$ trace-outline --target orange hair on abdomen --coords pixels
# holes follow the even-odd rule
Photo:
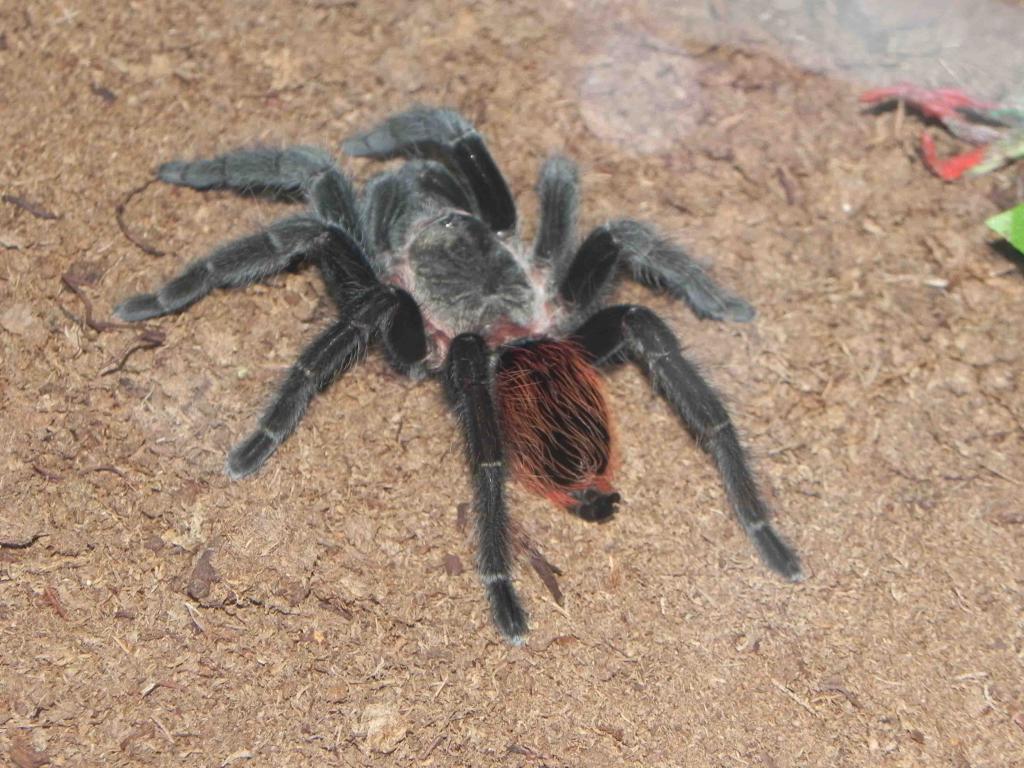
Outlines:
[[[501,418],[501,425],[513,473],[528,489],[570,509],[578,503],[571,493],[593,488],[605,494],[613,491],[610,480],[615,461],[612,426],[601,378],[578,345],[569,341],[540,340],[504,349],[499,360],[496,378],[496,392]]]

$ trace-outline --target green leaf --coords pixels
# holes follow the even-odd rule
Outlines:
[[[1024,253],[1024,203],[990,218],[986,222],[987,226],[1005,238],[1017,249]]]

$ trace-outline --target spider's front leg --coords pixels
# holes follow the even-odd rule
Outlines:
[[[324,224],[309,216],[299,215],[276,222],[264,231],[231,241],[219,247],[206,257],[193,261],[176,277],[166,283],[154,293],[142,293],[127,298],[115,308],[114,313],[123,320],[134,322],[182,311],[218,288],[237,287],[247,285],[287,269],[302,257],[311,243],[324,229]]]
[[[279,192],[303,190],[310,199],[315,215],[303,214],[275,222],[263,231],[225,243],[206,257],[193,261],[178,275],[155,292],[135,295],[121,302],[114,313],[126,321],[138,321],[182,311],[218,288],[245,286],[287,269],[304,257],[316,239],[332,224],[351,232],[359,239],[361,231],[352,186],[347,177],[331,165],[326,155],[307,148],[294,148],[286,150],[242,150],[209,160],[165,163],[158,171],[160,178],[166,181],[199,189],[226,187],[244,191],[254,185]]]
[[[329,153],[320,147],[295,146],[283,148],[262,147],[236,150],[211,158],[187,161],[177,160],[162,164],[156,171],[160,181],[199,190],[228,189],[244,194],[262,194],[285,199],[308,199],[320,217],[354,232],[359,232],[355,191],[349,179],[338,169]]]
[[[751,320],[756,312],[747,302],[720,286],[679,246],[647,224],[631,219],[613,220],[593,230],[578,248],[574,250],[579,193],[579,181],[575,163],[564,157],[556,155],[546,160],[537,187],[540,200],[540,223],[533,251],[533,260],[536,265],[550,268],[561,297],[576,310],[577,317],[586,317],[611,288],[621,266],[627,268],[638,282],[661,289],[686,302],[698,317],[743,322]]]
[[[620,265],[627,267],[636,281],[663,290],[686,302],[696,316],[705,319],[745,322],[752,320],[756,313],[751,305],[715,282],[681,247],[661,235],[652,226],[630,219],[610,221],[595,230],[584,240],[568,268],[560,285],[560,292],[563,298],[584,312],[606,293]]]
[[[342,146],[347,154],[359,157],[380,158],[429,156],[441,161],[455,173],[471,193],[477,207],[476,213],[496,232],[512,231],[516,226],[517,212],[510,190],[481,136],[470,122],[457,112],[450,109],[415,107],[387,119],[369,131],[347,139]]]
[[[533,249],[533,261],[535,265],[547,268],[554,267],[555,281],[560,282],[569,263],[575,247],[579,204],[579,178],[576,164],[564,156],[556,154],[548,158],[543,164],[537,184],[537,194],[540,202],[539,223]]]
[[[451,404],[459,419],[474,482],[474,505],[477,513],[478,569],[489,598],[493,620],[504,637],[513,644],[521,644],[528,630],[526,613],[521,606],[512,582],[507,510],[505,500],[506,463],[493,394],[493,380],[487,347],[482,338],[473,334],[463,334],[452,340],[445,369],[446,390]]]
[[[741,444],[725,406],[692,363],[685,358],[673,333],[653,311],[641,306],[621,305],[599,311],[576,331],[575,338],[592,356],[596,365],[610,364],[629,359],[643,366],[656,391],[665,398],[701,447],[714,460],[724,484],[729,501],[741,525],[769,567],[791,581],[802,581],[803,574],[798,557],[779,536],[769,521],[767,508],[761,498]]]

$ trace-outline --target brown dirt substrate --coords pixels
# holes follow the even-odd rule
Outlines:
[[[917,119],[863,114],[852,87],[735,49],[688,49],[684,32],[636,10],[609,18],[555,3],[442,10],[396,3],[14,3],[0,11],[0,406],[4,422],[0,506],[0,760],[18,766],[49,765],[1024,766],[1022,370],[1024,278],[981,223],[1021,192],[1015,170],[951,186],[928,175],[916,157]],[[234,294],[219,293],[181,315],[133,327],[106,325],[119,298],[150,287],[217,243],[281,215],[280,205],[152,185],[117,208],[161,160],[207,154],[254,142],[337,144],[339,139],[412,101],[455,104],[480,125],[517,193],[528,231],[534,218],[533,177],[547,152],[563,148],[582,164],[586,226],[628,212],[675,233],[760,312],[752,325],[698,323],[683,306],[629,284],[618,294],[661,311],[729,399],[783,529],[803,554],[811,577],[793,586],[767,574],[728,512],[715,472],[635,369],[614,373],[610,387],[621,435],[623,510],[609,525],[589,526],[516,489],[514,515],[563,574],[561,608],[527,566],[519,574],[534,630],[524,648],[505,646],[491,627],[457,509],[470,492],[455,429],[436,386],[397,379],[377,355],[327,392],[261,474],[235,484],[222,471],[226,450],[247,431],[281,372],[329,314],[317,276],[307,269]],[[638,85],[615,78],[623,29],[632,30]],[[361,179],[370,165],[345,163]]]

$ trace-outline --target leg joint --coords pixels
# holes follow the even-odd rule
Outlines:
[[[724,420],[707,430],[705,437],[709,440],[714,439],[722,431],[732,426],[730,420]]]

